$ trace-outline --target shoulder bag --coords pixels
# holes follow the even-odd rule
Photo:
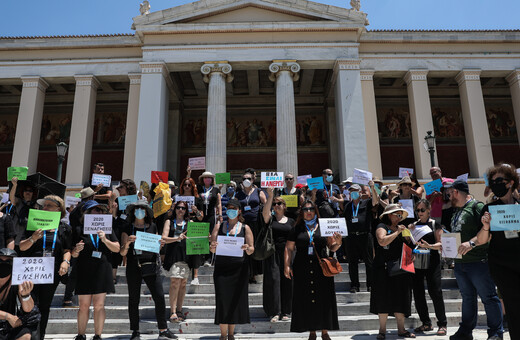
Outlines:
[[[266,259],[273,255],[275,251],[275,247],[272,232],[272,228],[271,226],[273,218],[272,217],[267,225],[264,222],[264,218],[260,214],[259,218],[260,230],[256,238],[254,245],[255,250],[252,255],[252,259],[261,261]]]
[[[312,244],[314,248],[315,253],[322,270],[324,276],[328,277],[332,277],[342,272],[343,271],[341,266],[337,259],[333,257],[320,258],[313,241],[313,243]]]

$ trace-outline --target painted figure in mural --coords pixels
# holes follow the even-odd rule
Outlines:
[[[229,146],[237,146],[237,142],[238,134],[237,124],[234,118],[230,118],[232,119],[228,120],[226,125],[227,127],[227,132],[226,145]]]
[[[303,131],[304,141],[303,141],[305,145],[309,145],[310,143],[309,133],[310,127],[310,118],[306,118],[308,119],[303,119],[302,122]]]
[[[259,135],[259,131],[260,125],[259,127],[257,119],[254,119],[250,125],[249,123],[248,135],[249,141],[249,145],[254,146],[257,142],[257,140]]]
[[[205,141],[206,132],[205,125],[202,119],[198,119],[195,124],[194,127],[194,139],[193,146],[203,146]]]
[[[192,146],[194,142],[195,137],[194,134],[194,121],[190,119],[185,126],[184,131],[185,129],[185,134],[186,138],[185,143],[186,141],[186,146]]]
[[[52,125],[50,120],[49,120],[48,116],[43,116],[42,121],[42,126],[40,136],[41,143],[42,142],[46,139],[45,138],[47,135],[51,130]]]
[[[315,117],[317,116],[312,116],[312,118],[310,118],[309,137],[311,145],[317,145],[321,144],[322,136],[322,129],[321,122]]]
[[[68,116],[60,120],[59,127],[59,139],[62,141],[68,141],[70,137],[71,127],[71,118]]]
[[[401,123],[393,109],[390,109],[386,116],[385,123],[385,127],[389,133],[386,137],[394,138],[398,138],[401,130]]]
[[[514,130],[510,127],[514,127],[514,123],[510,116],[508,112],[501,108],[497,109],[490,109],[487,113],[488,122],[491,136],[494,137],[508,137],[514,135]]]
[[[10,139],[11,129],[5,120],[0,123],[0,145],[6,145],[10,144]]]
[[[271,146],[276,144],[276,119],[277,118],[273,117],[269,125],[268,130],[268,145],[270,145]]]

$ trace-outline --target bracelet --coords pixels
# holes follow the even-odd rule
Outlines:
[[[486,229],[482,228],[482,230],[487,231],[491,230],[490,229]]]
[[[36,243],[35,242],[31,236],[29,239],[32,244]]]
[[[69,265],[70,265],[70,261],[65,259],[61,262],[65,262]]]
[[[29,294],[25,296],[21,296],[22,300],[22,301],[26,302],[30,300],[31,299],[31,295]]]

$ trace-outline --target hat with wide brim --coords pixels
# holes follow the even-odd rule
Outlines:
[[[377,177],[373,177],[372,181],[375,183],[378,183],[383,184],[383,182],[380,178],[376,176]]]
[[[412,185],[413,184],[409,176],[405,176],[396,184],[399,186],[403,184],[408,184]]]
[[[208,171],[206,171],[199,176],[199,180],[201,180],[201,179],[206,177],[215,179],[215,175],[212,173]]]
[[[384,210],[384,212],[380,215],[380,219],[381,218],[386,215],[389,215],[396,212],[400,212],[402,213],[402,217],[400,221],[401,221],[407,218],[408,216],[408,212],[404,209],[402,208],[401,204],[389,204]]]
[[[149,204],[146,200],[140,200],[128,205],[126,209],[126,213],[128,216],[132,216],[136,208],[141,208],[146,210],[147,211],[147,215],[152,218],[154,217],[153,211]]]
[[[95,191],[91,188],[89,187],[85,187],[87,188],[83,188],[80,192],[80,198],[83,200],[91,197],[95,195]]]

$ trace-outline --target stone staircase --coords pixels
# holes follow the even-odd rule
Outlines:
[[[170,323],[169,327],[174,333],[216,335],[219,331],[218,325],[214,325],[215,298],[212,273],[213,267],[200,267],[199,272],[199,285],[189,285],[189,280],[183,310],[187,318],[183,323]],[[350,286],[347,265],[343,264],[344,272],[335,277],[335,283],[340,327],[341,331],[357,331],[362,332],[378,330],[379,325],[377,315],[369,314],[370,293],[366,291],[364,265],[360,263],[360,270],[361,292],[353,294],[349,292]],[[127,305],[128,301],[125,268],[118,268],[118,283],[116,287],[116,293],[108,295],[106,301],[106,320],[104,334],[130,334]],[[262,284],[249,284],[249,296],[251,324],[236,326],[236,333],[258,333],[263,334],[288,333],[290,328],[290,322],[270,323],[262,308]],[[69,334],[73,335],[77,333],[76,319],[77,315],[77,308],[61,308],[65,286],[60,285],[53,300],[47,332],[49,335],[56,334]],[[461,298],[454,275],[453,270],[442,270],[442,284],[449,326],[454,327],[460,322]],[[140,327],[141,333],[157,333],[157,326],[154,315],[154,304],[145,284],[143,282],[140,309],[141,323]],[[417,314],[413,314],[406,321],[406,326],[412,328],[421,324]],[[169,279],[163,277],[163,285],[166,296],[167,313],[169,313],[169,302],[167,293],[169,288]],[[483,307],[479,301],[479,325],[485,325],[485,315]],[[92,307],[91,314],[87,330],[88,334],[93,334]],[[435,318],[432,304],[429,300],[429,309],[432,320],[435,325]],[[389,330],[395,328],[394,320],[389,320],[388,325]],[[412,306],[413,313],[416,307]]]

